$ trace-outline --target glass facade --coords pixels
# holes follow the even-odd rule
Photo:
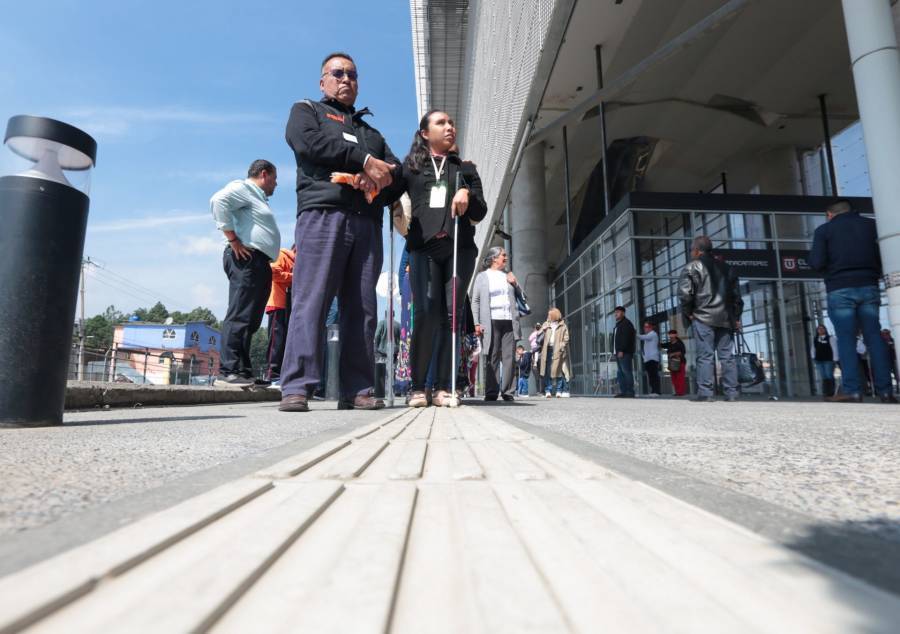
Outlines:
[[[766,369],[767,381],[744,392],[776,396],[809,396],[821,393],[809,350],[816,324],[823,323],[833,332],[827,317],[824,283],[804,265],[806,252],[810,249],[814,231],[825,220],[823,211],[831,199],[754,196],[704,196],[703,206],[718,205],[720,209],[697,209],[698,196],[671,194],[641,194],[645,204],[636,204],[637,194],[627,197],[559,269],[551,290],[551,303],[564,311],[571,334],[572,394],[605,395],[617,393],[616,364],[611,345],[615,306],[621,305],[639,332],[644,319],[653,322],[664,342],[670,329],[677,329],[688,350],[688,376],[692,392],[695,388],[693,338],[685,328],[678,310],[677,281],[690,256],[690,243],[694,236],[706,234],[729,261],[743,264],[739,270],[745,307],[741,320],[748,349],[758,355]],[[663,393],[673,393],[663,350]],[[643,377],[640,354],[635,356],[635,377]],[[859,199],[861,212],[871,209],[870,199]],[[638,393],[647,393],[647,386],[639,378]]]

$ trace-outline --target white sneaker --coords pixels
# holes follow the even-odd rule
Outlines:
[[[550,399],[548,398],[552,398],[552,397],[551,393],[548,392],[545,394],[545,398]]]
[[[555,397],[558,398],[562,398],[562,393],[560,393],[558,392]]]
[[[568,392],[563,392],[559,395],[563,398],[570,398],[570,393]]]
[[[655,393],[648,393],[646,396],[650,398],[659,398],[660,396],[659,394]]]
[[[529,395],[527,394],[521,394],[520,393],[519,398],[529,398]]]

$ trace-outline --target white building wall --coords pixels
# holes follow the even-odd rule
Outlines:
[[[510,165],[519,140],[517,135],[523,122],[524,111],[536,72],[555,5],[557,0],[472,0],[470,7],[467,64],[468,73],[465,84],[462,113],[450,113],[458,118],[460,133],[460,147],[463,157],[476,163],[483,182],[490,219],[503,201],[498,200],[503,179]],[[478,229],[475,240],[482,245],[492,224],[485,222]]]

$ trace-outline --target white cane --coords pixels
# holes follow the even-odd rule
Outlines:
[[[459,218],[458,214],[454,214],[453,256],[452,257],[452,288],[451,297],[452,301],[451,316],[451,395],[448,403],[450,407],[459,407],[460,401],[456,390],[457,368],[456,358],[457,350],[457,288],[458,284],[457,273],[457,257],[458,251],[457,247]],[[455,189],[458,193],[460,182],[460,174],[457,170],[456,177],[456,185]]]
[[[451,327],[451,395],[449,401],[449,407],[458,407],[460,403],[456,390],[457,368],[456,360],[457,348],[457,250],[458,225],[459,218],[455,215],[454,222],[453,251],[452,292]]]
[[[389,254],[388,287],[388,317],[387,321],[388,349],[386,369],[387,378],[387,404],[389,408],[394,406],[394,313],[393,295],[394,291],[393,285],[394,265],[394,251],[393,210],[392,208],[389,223]]]

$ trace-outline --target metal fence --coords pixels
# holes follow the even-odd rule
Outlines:
[[[160,355],[158,351],[147,348],[113,349],[105,349],[85,348],[82,355],[78,345],[73,345],[69,360],[68,380],[77,381],[164,385],[208,385],[214,382],[215,368],[209,367],[208,363],[191,356],[183,359],[172,353]]]

